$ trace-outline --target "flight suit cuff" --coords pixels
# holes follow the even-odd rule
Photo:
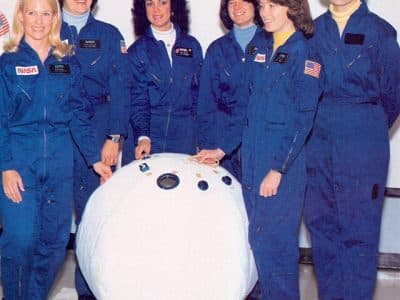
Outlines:
[[[15,165],[13,161],[14,160],[10,160],[8,161],[2,161],[0,165],[0,171],[12,170],[15,169]]]
[[[281,162],[277,160],[275,160],[272,165],[271,168],[271,169],[276,171],[282,174],[286,174],[287,172],[287,164]]]
[[[86,158],[87,163],[89,167],[91,167],[96,163],[100,161],[101,161],[101,157],[99,153],[98,155],[91,156]]]

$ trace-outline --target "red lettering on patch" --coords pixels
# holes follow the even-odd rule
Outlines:
[[[35,75],[39,74],[39,71],[37,66],[29,66],[25,67],[21,66],[16,66],[16,74],[19,75]]]

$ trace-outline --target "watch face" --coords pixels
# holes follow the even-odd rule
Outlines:
[[[118,143],[120,140],[120,136],[118,135],[110,135],[106,137],[108,138],[106,139],[108,139],[114,142]]]

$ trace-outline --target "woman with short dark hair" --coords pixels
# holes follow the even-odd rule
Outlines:
[[[259,39],[267,40],[261,27],[262,21],[257,9],[257,0],[222,0],[220,7],[220,18],[225,27],[230,30],[227,34],[211,43],[207,51],[201,77],[198,110],[198,136],[199,146],[201,150],[196,157],[200,162],[214,164],[217,160],[240,181],[241,177],[240,151],[241,137],[248,99],[248,91],[243,84],[246,80],[247,65],[256,58],[257,50],[254,43],[255,35],[260,35]]]

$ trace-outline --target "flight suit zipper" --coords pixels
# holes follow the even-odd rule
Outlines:
[[[46,161],[47,157],[47,138],[48,140],[46,128],[47,116],[47,107],[46,103],[47,99],[47,84],[45,84],[44,89],[44,95],[43,118],[43,158],[44,156],[43,165],[43,176],[45,176],[47,167]],[[46,80],[44,81],[47,82],[47,76],[46,71],[45,69],[44,75]],[[45,65],[44,68],[46,69]]]

